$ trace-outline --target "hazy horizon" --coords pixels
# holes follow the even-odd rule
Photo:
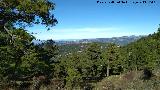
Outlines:
[[[81,39],[51,39],[55,41],[74,41],[74,40],[83,40],[83,39],[102,39],[102,38],[81,38]],[[108,37],[108,38],[119,38],[119,37],[126,37],[127,36],[127,37],[135,36],[138,37],[138,36],[147,36],[147,35],[128,35],[128,36],[126,35],[126,36],[119,36],[119,37],[117,36],[117,37]],[[45,41],[45,40],[50,40],[50,39],[36,39],[36,40]],[[105,38],[103,38],[104,40]],[[107,38],[107,37],[106,37]],[[35,39],[34,40],[35,40]]]

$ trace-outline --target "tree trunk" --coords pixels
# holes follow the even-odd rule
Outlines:
[[[108,62],[107,71],[107,78],[109,75],[109,71],[110,67]]]

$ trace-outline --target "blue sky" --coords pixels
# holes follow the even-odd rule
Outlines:
[[[160,24],[160,11],[159,13],[160,7],[160,2],[159,0],[155,0],[155,3],[151,4],[150,3],[144,4],[133,4],[133,1],[144,1],[142,0],[126,0],[129,2],[126,4],[122,4],[101,3],[97,3],[98,0],[56,0],[52,0],[56,5],[55,10],[51,12],[53,12],[59,23],[56,26],[52,27],[50,31],[46,30],[45,26],[40,25],[36,25],[32,27],[28,28],[29,32],[32,32],[39,33],[34,35],[38,39],[44,40],[49,39],[57,40],[72,39],[96,38],[100,38],[117,37],[121,36],[138,35],[146,35],[151,33],[156,32],[157,28],[158,28],[158,24]],[[100,1],[108,2],[111,1],[119,1],[117,0],[99,0]],[[151,0],[146,0],[147,2]]]

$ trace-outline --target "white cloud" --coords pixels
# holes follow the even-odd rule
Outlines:
[[[35,35],[37,39],[45,40],[48,39],[60,40],[63,39],[83,39],[87,38],[85,39],[90,38],[102,38],[117,37],[121,36],[136,35],[140,35],[144,33],[132,32],[134,31],[133,29],[131,33],[129,30],[128,32],[129,28],[127,31],[127,28],[116,28],[110,27],[108,28],[80,28],[74,29],[76,28],[60,29],[55,29],[48,31],[44,30],[40,33]]]

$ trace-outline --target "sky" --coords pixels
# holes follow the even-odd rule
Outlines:
[[[111,1],[117,2],[119,0],[50,0],[52,1],[56,4],[55,9],[56,10],[52,11],[52,12],[58,21],[58,23],[56,26],[52,27],[50,31],[47,31],[47,27],[46,29],[45,26],[41,25],[35,25],[32,27],[28,27],[29,32],[35,32],[34,36],[38,39],[45,40],[50,39],[57,40],[74,39],[78,39],[99,38],[103,38],[118,37],[122,36],[139,35],[146,35],[151,34],[155,32],[159,26],[160,22],[160,0],[154,0],[156,2],[151,4],[149,1],[153,1],[151,0],[146,0],[147,2],[148,3],[132,3],[135,2],[145,1],[143,0],[124,0],[122,1],[127,1],[127,3],[108,3]],[[107,2],[105,3],[97,3],[97,1],[103,2]]]

